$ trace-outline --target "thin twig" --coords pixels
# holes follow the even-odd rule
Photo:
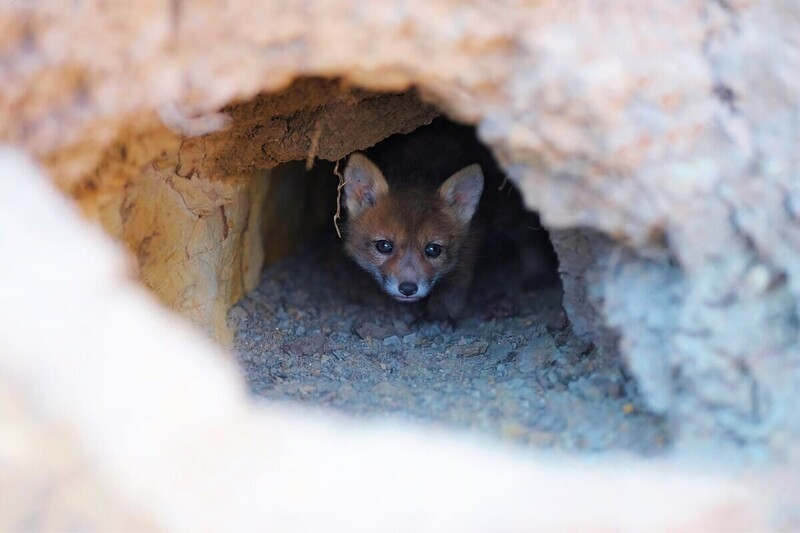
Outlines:
[[[508,176],[505,176],[505,174],[502,182],[498,188],[498,189],[496,190],[501,191],[504,189],[508,182]]]
[[[344,176],[340,173],[339,168],[340,160],[337,160],[333,171],[335,175],[339,177],[339,183],[337,187],[337,207],[336,212],[333,218],[335,228],[339,239],[343,238],[338,224],[341,217],[340,215],[341,207],[341,198],[342,190],[346,183]]]

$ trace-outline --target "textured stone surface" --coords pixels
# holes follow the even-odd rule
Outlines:
[[[796,139],[800,138],[800,5],[795,1],[499,2],[321,0],[311,10],[304,0],[258,5],[248,0],[222,1],[109,3],[100,1],[5,4],[0,14],[0,138],[26,149],[44,162],[63,189],[83,188],[125,129],[141,128],[157,114],[183,136],[215,132],[231,118],[217,113],[232,104],[280,90],[298,76],[331,76],[370,90],[403,91],[413,85],[446,114],[473,123],[546,224],[557,229],[584,227],[611,237],[608,246],[597,246],[598,255],[576,269],[572,290],[591,295],[592,310],[573,306],[570,312],[574,323],[590,324],[599,316],[605,327],[616,331],[624,357],[651,397],[653,407],[671,414],[686,438],[728,437],[780,448],[800,431],[800,416],[794,407],[800,383],[797,299],[800,297],[800,172]],[[202,161],[205,153],[216,154],[211,162],[239,171],[223,133],[187,140],[186,148]],[[300,144],[310,145],[318,126],[301,111]],[[221,135],[218,152],[202,148],[203,139]]]
[[[263,173],[229,175],[221,180],[184,170],[192,160],[180,152],[181,140],[163,127],[125,137],[108,151],[90,180],[72,191],[85,213],[102,224],[105,229],[128,248],[135,259],[139,278],[171,308],[188,317],[196,324],[224,343],[228,342],[230,334],[225,326],[225,315],[230,305],[254,287],[258,281],[263,255],[260,212],[264,197],[269,190],[267,176]]]

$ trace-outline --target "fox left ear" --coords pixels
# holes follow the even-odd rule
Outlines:
[[[442,184],[439,189],[439,194],[450,208],[458,221],[464,224],[469,223],[476,211],[484,187],[484,179],[481,167],[477,164],[473,164],[455,173]]]
[[[355,216],[375,205],[378,199],[388,193],[388,185],[383,175],[376,165],[365,156],[359,153],[354,153],[349,158],[344,173],[344,180],[345,204],[349,214]]]

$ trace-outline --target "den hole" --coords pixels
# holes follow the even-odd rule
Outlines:
[[[447,167],[460,166],[460,157],[478,158],[487,176],[485,194],[501,194],[504,201],[492,216],[493,227],[477,259],[475,280],[463,315],[455,324],[425,320],[425,303],[397,303],[385,294],[371,277],[346,256],[333,223],[338,183],[334,162],[318,160],[309,171],[305,161],[289,162],[273,170],[264,215],[266,264],[260,286],[230,311],[229,321],[235,332],[234,349],[253,395],[272,402],[289,402],[338,411],[360,418],[391,418],[419,424],[451,427],[533,447],[588,451],[627,450],[648,455],[663,452],[669,441],[664,421],[648,412],[619,358],[572,334],[562,306],[562,293],[555,254],[536,213],[525,212],[518,192],[505,179],[489,151],[478,142],[473,129],[440,119],[406,136],[394,135],[366,152],[378,163],[402,168],[411,160]],[[428,146],[431,132],[456,138],[456,155]],[[429,135],[418,153],[383,149],[401,144],[418,135]],[[404,161],[391,161],[399,152]]]

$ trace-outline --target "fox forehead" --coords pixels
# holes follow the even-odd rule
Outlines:
[[[435,193],[425,194],[405,194],[398,192],[389,194],[381,199],[373,208],[366,211],[363,215],[353,222],[357,233],[363,238],[383,238],[393,240],[396,245],[413,244],[413,241],[422,246],[433,240],[449,241],[457,238],[464,230],[447,212],[444,203]]]

